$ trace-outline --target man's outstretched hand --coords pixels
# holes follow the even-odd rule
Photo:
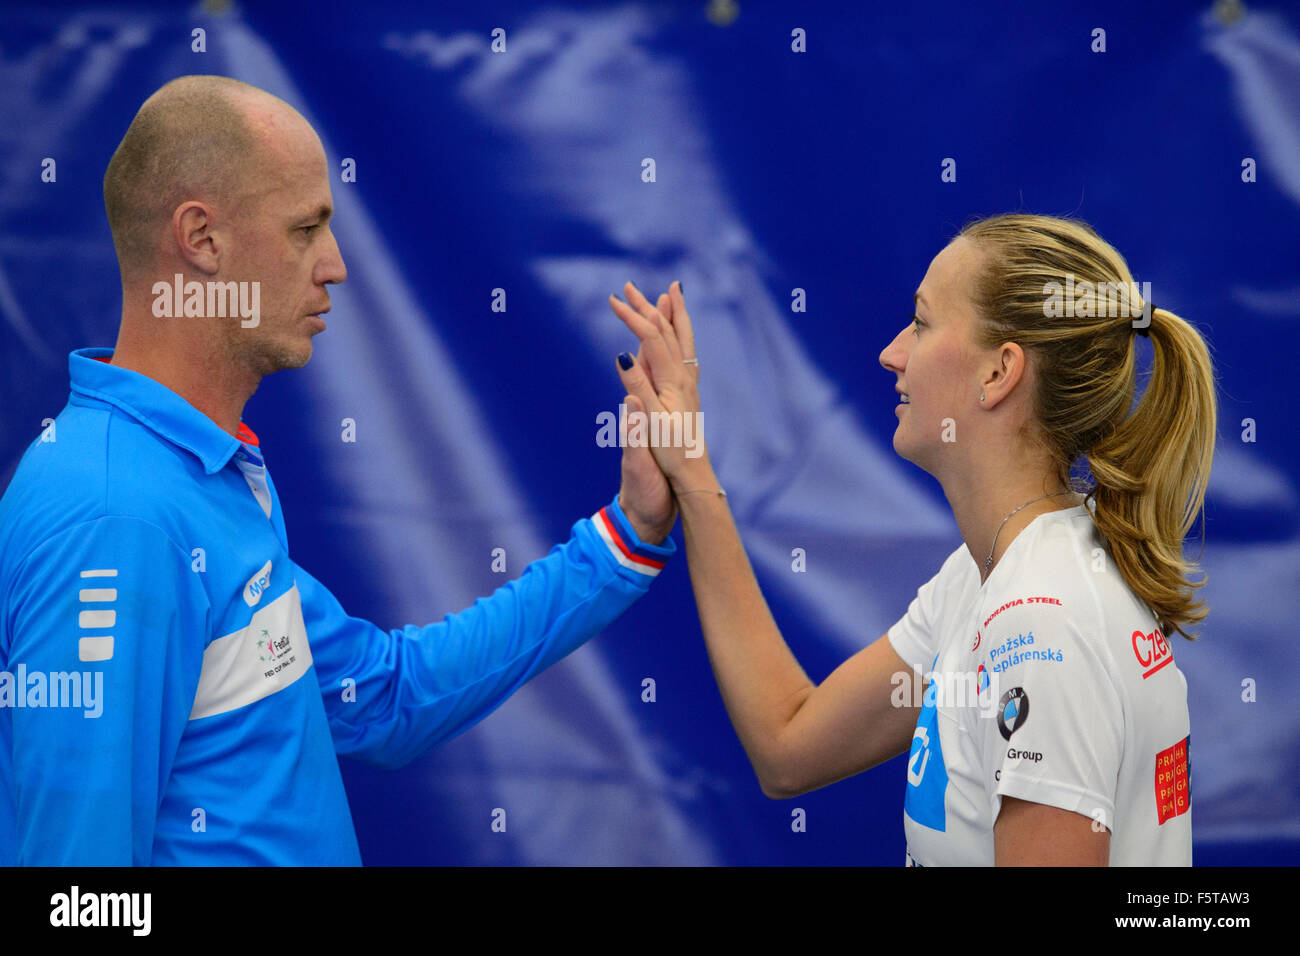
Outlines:
[[[676,520],[677,506],[670,488],[649,447],[624,445],[622,457],[619,503],[641,541],[650,544],[659,545],[666,539]],[[639,399],[629,396],[624,399],[628,413],[645,410]]]

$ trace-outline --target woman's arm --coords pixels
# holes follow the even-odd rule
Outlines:
[[[876,765],[908,750],[918,714],[910,688],[920,679],[883,636],[844,663],[819,686],[809,680],[784,641],[763,598],[724,497],[716,493],[718,486],[706,451],[691,459],[680,448],[651,448],[676,494],[682,515],[688,563],[707,650],[727,711],[754,767],[764,793],[773,798],[791,797],[826,785]],[[682,363],[696,354],[679,284],[654,309],[629,282],[625,291],[635,310],[611,297],[612,308],[642,341],[640,360],[619,371],[637,410],[696,413],[700,407],[695,382],[699,369]],[[905,679],[909,693],[895,693],[895,687]]]
[[[921,679],[882,636],[840,666],[819,686],[809,680],[784,641],[756,582],[724,497],[691,493],[680,498],[688,564],[708,653],[727,711],[754,767],[764,794],[774,798],[790,798],[866,770],[908,750],[919,713],[909,687]],[[910,692],[894,694],[900,683]]]
[[[1110,831],[1081,813],[1003,795],[1000,811],[994,826],[995,866],[1107,866],[1109,862]]]

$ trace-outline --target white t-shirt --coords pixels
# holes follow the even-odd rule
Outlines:
[[[978,567],[964,543],[949,556],[936,576],[920,588],[906,615],[888,630],[890,642],[900,656],[929,679],[909,756],[904,821],[909,865],[994,865],[994,827],[1003,795],[1078,812],[1110,828],[1110,865],[1191,865],[1188,686],[1150,609],[1128,588],[1085,505],[1039,515],[1016,536],[982,587]]]

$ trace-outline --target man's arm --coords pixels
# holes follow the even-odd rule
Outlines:
[[[320,582],[295,565],[308,637],[337,752],[388,767],[398,766],[471,727],[494,710],[525,682],[596,635],[644,593],[676,546],[668,539],[660,546],[642,543],[616,499],[591,518],[574,523],[571,539],[528,566],[520,576],[465,610],[428,625],[386,631],[365,620],[349,616]]]
[[[6,602],[4,669],[13,679],[0,693],[8,693],[15,817],[2,862],[12,865],[148,865],[151,861],[157,810],[192,704],[201,666],[209,609],[207,597],[185,554],[159,528],[136,518],[107,516],[72,527],[45,540],[16,568]]]

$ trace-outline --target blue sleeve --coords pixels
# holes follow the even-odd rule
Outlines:
[[[0,693],[11,722],[12,789],[16,811],[13,833],[6,834],[5,863],[28,865],[124,866],[150,864],[158,806],[194,699],[208,626],[209,604],[187,555],[154,525],[133,517],[107,516],[72,527],[42,542],[20,565],[11,582],[5,628],[7,643]]]
[[[367,621],[349,616],[324,586],[295,565],[308,637],[337,752],[394,768],[473,726],[499,706],[524,683],[596,635],[644,593],[676,546],[669,538],[662,547],[639,541],[615,499],[611,504],[573,525],[571,539],[528,566],[521,575],[465,610],[423,627],[409,626],[387,632]]]

